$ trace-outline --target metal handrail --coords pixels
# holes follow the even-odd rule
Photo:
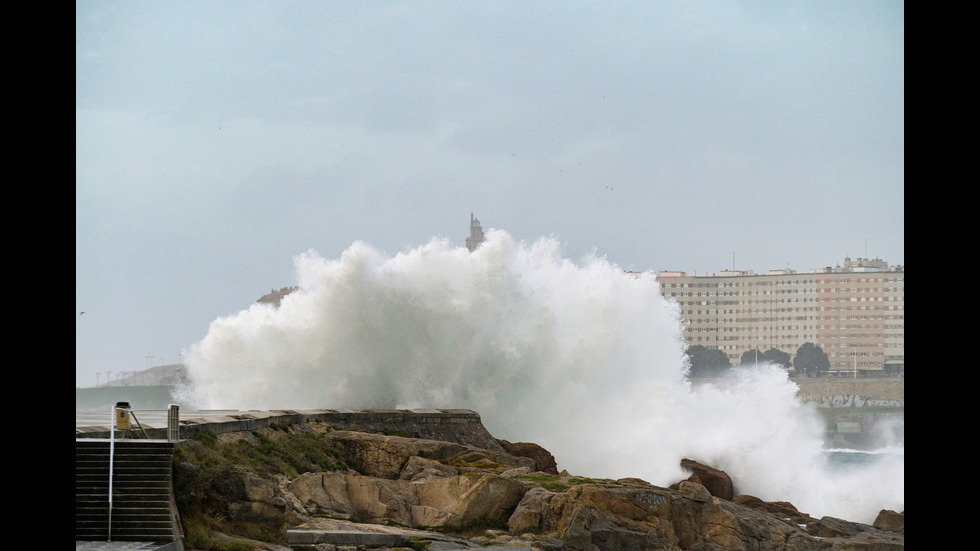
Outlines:
[[[115,433],[118,427],[118,420],[128,414],[135,422],[138,429],[134,431],[130,428],[125,429],[145,440],[147,437],[145,432],[128,402],[117,402],[116,406],[112,410],[112,420],[110,426],[109,480],[108,489],[108,516],[107,541],[111,542],[112,510],[113,486],[114,464],[114,451]]]

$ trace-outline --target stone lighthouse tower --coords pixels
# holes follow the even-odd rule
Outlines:
[[[470,235],[466,240],[466,246],[471,253],[484,241],[484,234],[479,220],[475,218],[471,211]]]

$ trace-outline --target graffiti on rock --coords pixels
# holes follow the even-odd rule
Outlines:
[[[664,505],[668,502],[665,496],[653,493],[644,492],[635,496],[637,502],[648,506],[648,509],[657,510],[659,505]]]

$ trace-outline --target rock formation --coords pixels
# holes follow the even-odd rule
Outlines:
[[[535,470],[555,475],[559,474],[556,461],[552,454],[537,444],[531,443],[511,443],[505,440],[498,440],[507,453],[514,456],[532,458],[535,462]]]
[[[681,468],[693,473],[686,481],[698,483],[704,486],[712,496],[731,501],[734,496],[734,487],[731,478],[724,472],[706,465],[697,462],[690,459],[685,458],[681,460]]]
[[[327,544],[286,546],[287,531],[351,530],[402,534],[409,548],[467,549],[498,546],[546,551],[692,550],[815,551],[904,549],[904,512],[882,511],[873,526],[829,517],[815,519],[786,502],[765,502],[752,496],[734,495],[732,482],[726,473],[687,459],[681,464],[692,476],[665,489],[638,479],[589,479],[558,471],[554,456],[536,444],[501,442],[491,450],[461,443],[296,424],[290,427],[264,428],[252,433],[225,434],[209,442],[191,441],[179,448],[174,477],[184,520],[207,518],[211,541],[246,538],[258,549],[331,549]]]

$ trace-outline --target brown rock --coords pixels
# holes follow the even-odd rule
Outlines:
[[[546,501],[555,494],[540,487],[535,487],[525,493],[514,512],[510,517],[508,521],[508,528],[511,533],[517,535],[530,531],[535,532],[539,532],[542,527],[542,511],[547,509]]]
[[[348,495],[354,508],[356,516],[359,522],[374,524],[382,524],[386,522],[407,525],[411,522],[413,507],[419,504],[418,498],[412,484],[399,481],[360,476],[347,476],[347,483]]]
[[[553,456],[538,445],[506,443],[508,451],[480,449],[469,445],[345,431],[326,431],[319,436],[347,452],[346,464],[355,470],[303,473],[290,481],[283,474],[276,477],[277,486],[231,464],[209,482],[223,498],[222,518],[285,530],[286,515],[311,523],[328,523],[319,529],[350,529],[366,522],[387,530],[411,530],[414,535],[423,527],[456,527],[474,530],[506,521],[510,534],[491,536],[516,548],[573,551],[631,551],[637,549],[740,551],[888,551],[904,549],[904,512],[881,511],[873,526],[827,517],[815,520],[786,502],[765,502],[752,496],[733,496],[732,481],[725,472],[685,459],[680,465],[692,474],[668,490],[639,479],[625,478],[616,481],[534,473],[530,469],[557,471]],[[178,464],[176,468],[191,471],[193,466]]]
[[[731,501],[734,496],[733,484],[731,479],[728,474],[722,471],[686,458],[681,460],[681,467],[693,474],[686,480],[698,483],[704,486],[712,496]],[[679,485],[676,484],[670,487],[675,490]]]
[[[618,478],[617,482],[633,486],[652,486],[651,483],[639,478],[634,477]]]
[[[538,444],[522,442],[516,443],[511,443],[505,440],[498,440],[507,453],[514,456],[532,458],[535,462],[536,470],[550,474],[559,474],[557,468],[557,464],[553,455]]]
[[[407,462],[403,468],[400,475],[400,480],[415,482],[423,482],[434,479],[458,475],[458,469],[435,460],[412,456]]]
[[[677,492],[682,496],[697,502],[708,503],[712,502],[712,497],[709,491],[701,484],[687,480],[679,482],[678,485]]]
[[[339,472],[332,473],[304,473],[291,482],[288,487],[289,491],[309,514],[317,513],[320,509],[334,516],[345,518],[353,518],[354,508],[348,496],[347,485],[347,475]]]
[[[829,551],[904,551],[905,547],[904,540],[904,534],[874,530],[869,530],[847,538],[831,538],[820,540],[825,545],[830,544]],[[827,547],[822,547],[818,551],[824,551]]]
[[[677,551],[685,549],[780,551],[831,551],[831,548],[798,527],[742,505],[714,497],[699,483],[684,480],[676,493],[656,486],[628,485],[618,481],[614,484],[588,484],[575,485],[562,492],[554,492],[538,487],[529,490],[511,517],[510,528],[514,535],[530,531],[544,535],[551,533],[561,542],[555,548],[589,551],[625,551],[637,549],[660,549]],[[889,545],[899,540],[893,537]]]
[[[807,525],[806,530],[809,534],[822,538],[847,538],[855,536],[865,531],[874,530],[873,527],[865,524],[832,517],[825,516],[816,521]]]
[[[326,440],[330,440],[346,448],[355,459],[362,474],[378,478],[397,479],[401,477],[404,468],[412,457],[432,460],[460,468],[483,469],[497,472],[529,465],[533,461],[529,458],[514,456],[505,452],[482,449],[455,443],[349,431],[334,431],[321,436]]]
[[[299,476],[288,488],[309,514],[320,512],[365,523],[378,524],[392,523],[414,527],[462,526],[481,521],[496,521],[503,524],[521,500],[527,488],[520,481],[488,473],[468,473],[413,482],[339,473],[307,473]]]
[[[772,502],[766,502],[754,496],[748,495],[737,495],[731,501],[771,515],[794,525],[805,525],[816,520],[805,513],[798,511],[796,507],[789,503],[780,501]]]
[[[707,548],[739,550],[750,549],[777,551],[814,551],[828,549],[822,542],[813,538],[800,528],[779,520],[768,514],[748,508],[730,501],[715,499],[712,505],[703,507],[697,524],[700,528],[700,535]]]
[[[508,522],[509,528],[512,534],[519,534],[529,531],[544,533],[554,532],[558,531],[562,512],[564,505],[570,501],[568,493],[564,492],[558,493],[550,491],[542,487],[534,487],[526,492]]]
[[[516,508],[527,490],[525,485],[513,479],[485,473],[465,473],[458,476],[436,479],[415,485],[418,498],[418,505],[449,513],[451,519],[458,519],[458,524],[467,525],[479,519],[506,523],[510,513]]]
[[[880,530],[892,532],[896,532],[904,534],[904,511],[900,513],[891,510],[883,509],[879,513],[873,524],[874,527]]]

